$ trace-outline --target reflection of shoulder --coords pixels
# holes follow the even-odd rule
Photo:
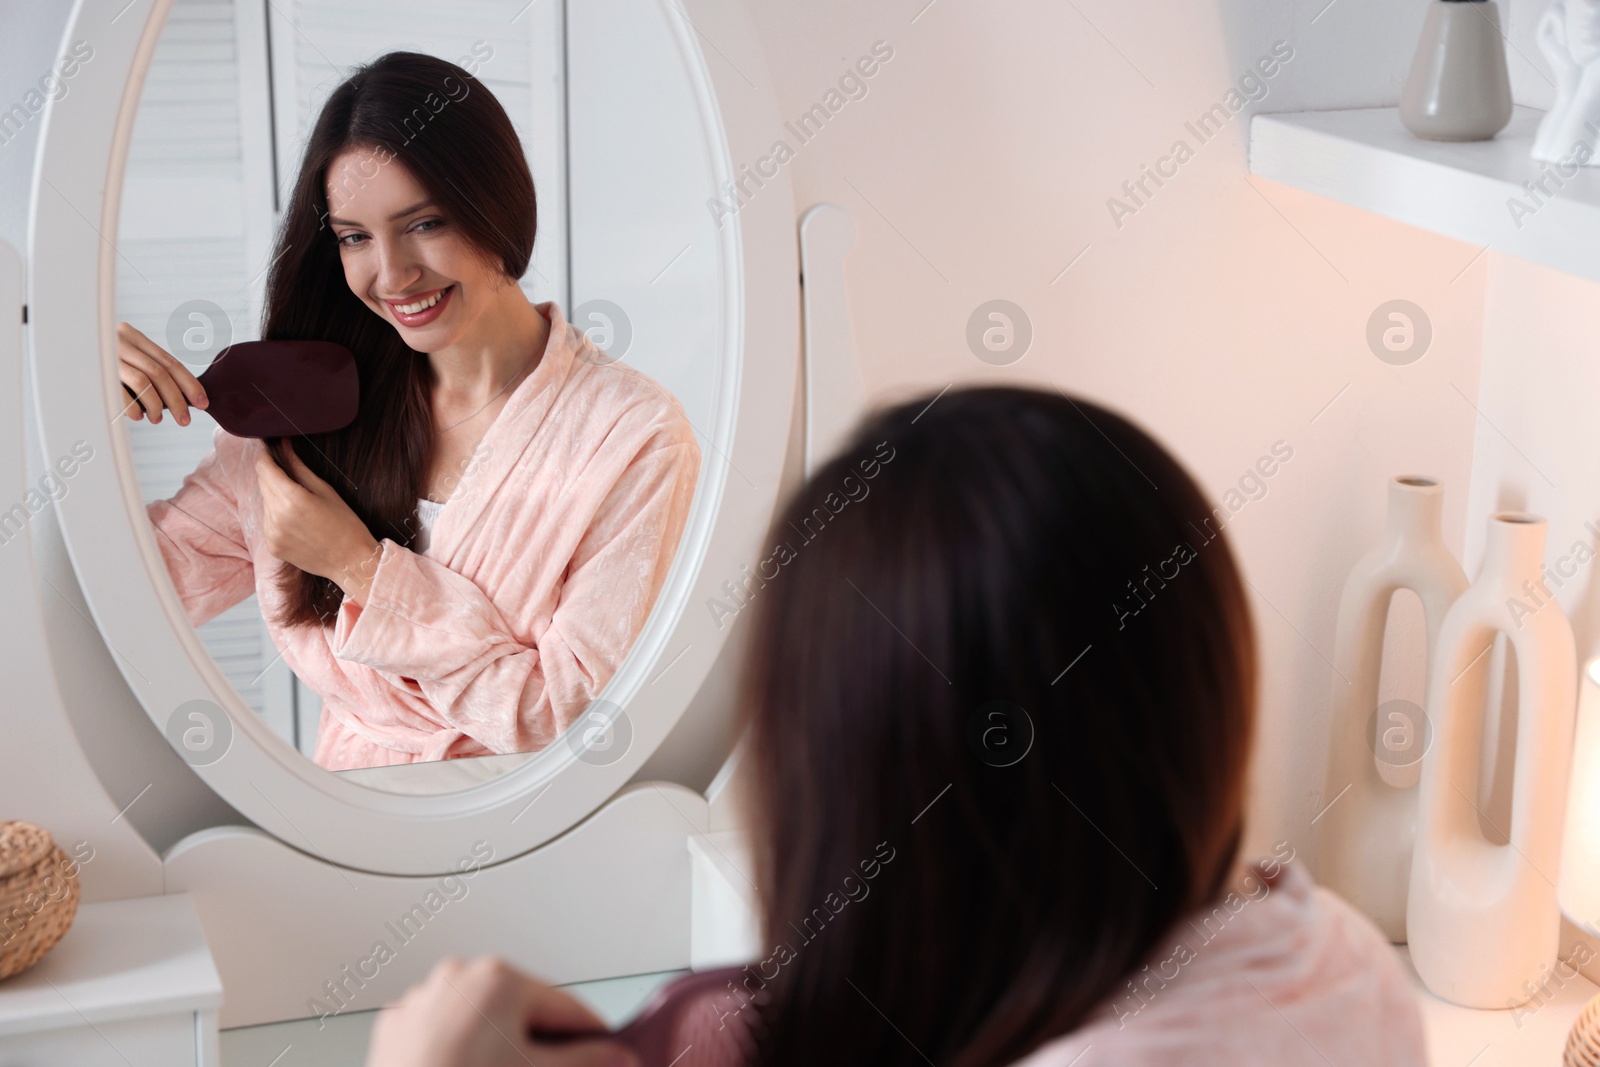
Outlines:
[[[653,448],[684,442],[694,446],[693,429],[679,400],[664,386],[642,370],[620,361],[602,364],[580,361],[575,362],[564,401],[575,407],[588,431],[606,436],[610,445]]]
[[[212,440],[214,452],[221,471],[232,479],[243,480],[243,488],[248,489],[256,486],[255,464],[259,450],[264,446],[258,439],[237,437],[229,433],[219,425],[213,431]]]

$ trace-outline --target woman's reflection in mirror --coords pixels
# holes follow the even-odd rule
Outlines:
[[[336,341],[355,353],[361,377],[360,414],[344,430],[263,442],[214,432],[214,447],[172,498],[148,505],[163,557],[190,621],[197,626],[254,592],[284,661],[323,700],[314,758],[325,768],[345,769],[542,749],[585,712],[626,656],[659,593],[685,526],[699,471],[700,449],[680,403],[657,382],[621,361],[606,360],[552,300],[534,304],[518,282],[530,265],[537,228],[535,189],[519,137],[495,95],[455,63],[414,52],[393,52],[360,67],[331,93],[316,120],[276,238],[260,337]],[[176,359],[130,328],[119,333],[132,417],[206,404],[197,381]]]

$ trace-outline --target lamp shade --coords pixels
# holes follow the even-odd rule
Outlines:
[[[1600,656],[1591,656],[1581,672],[1576,720],[1558,895],[1561,911],[1576,925],[1600,937]]]

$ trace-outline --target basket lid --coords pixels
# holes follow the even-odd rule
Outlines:
[[[47,858],[55,845],[48,831],[36,825],[22,821],[0,821],[0,879],[4,879],[31,868]]]

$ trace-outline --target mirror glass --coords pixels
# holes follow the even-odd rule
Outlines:
[[[551,1],[454,7],[442,21],[437,4],[363,0],[272,6],[249,0],[175,0],[141,93],[126,168],[117,236],[116,318],[198,376],[227,345],[260,338],[268,279],[313,123],[330,93],[359,64],[400,49],[447,59],[468,73],[429,102],[435,113],[470,92],[490,92],[511,119],[536,186],[538,230],[530,266],[517,283],[536,309],[550,302],[576,331],[564,372],[532,360],[493,409],[449,446],[437,445],[409,546],[385,544],[365,602],[341,626],[288,628],[263,616],[266,496],[254,459],[264,446],[226,435],[203,410],[191,409],[190,422],[124,419],[142,496],[180,597],[205,606],[195,630],[243,703],[304,757],[360,783],[396,792],[451,792],[519,766],[562,734],[602,753],[618,709],[600,696],[638,635],[677,551],[725,384],[711,352],[717,292],[703,203],[663,195],[645,227],[607,198],[638,195],[639,173],[617,174],[610,150],[628,123],[604,85],[633,48],[636,68],[682,63],[659,52],[665,32],[593,25]],[[383,220],[344,193],[359,226],[326,226],[318,237],[359,246]],[[393,225],[394,247],[422,247],[411,226],[451,227],[450,212],[428,208]],[[396,295],[423,295],[456,280],[425,256]],[[438,335],[406,330],[371,307],[364,310],[408,342]],[[447,306],[438,322],[492,305],[467,299]],[[644,404],[656,414],[647,435],[625,405]],[[462,395],[451,412],[466,417],[481,390]],[[364,285],[380,288],[399,275],[368,275]],[[684,121],[699,121],[685,92]],[[599,34],[621,34],[602,49]]]

